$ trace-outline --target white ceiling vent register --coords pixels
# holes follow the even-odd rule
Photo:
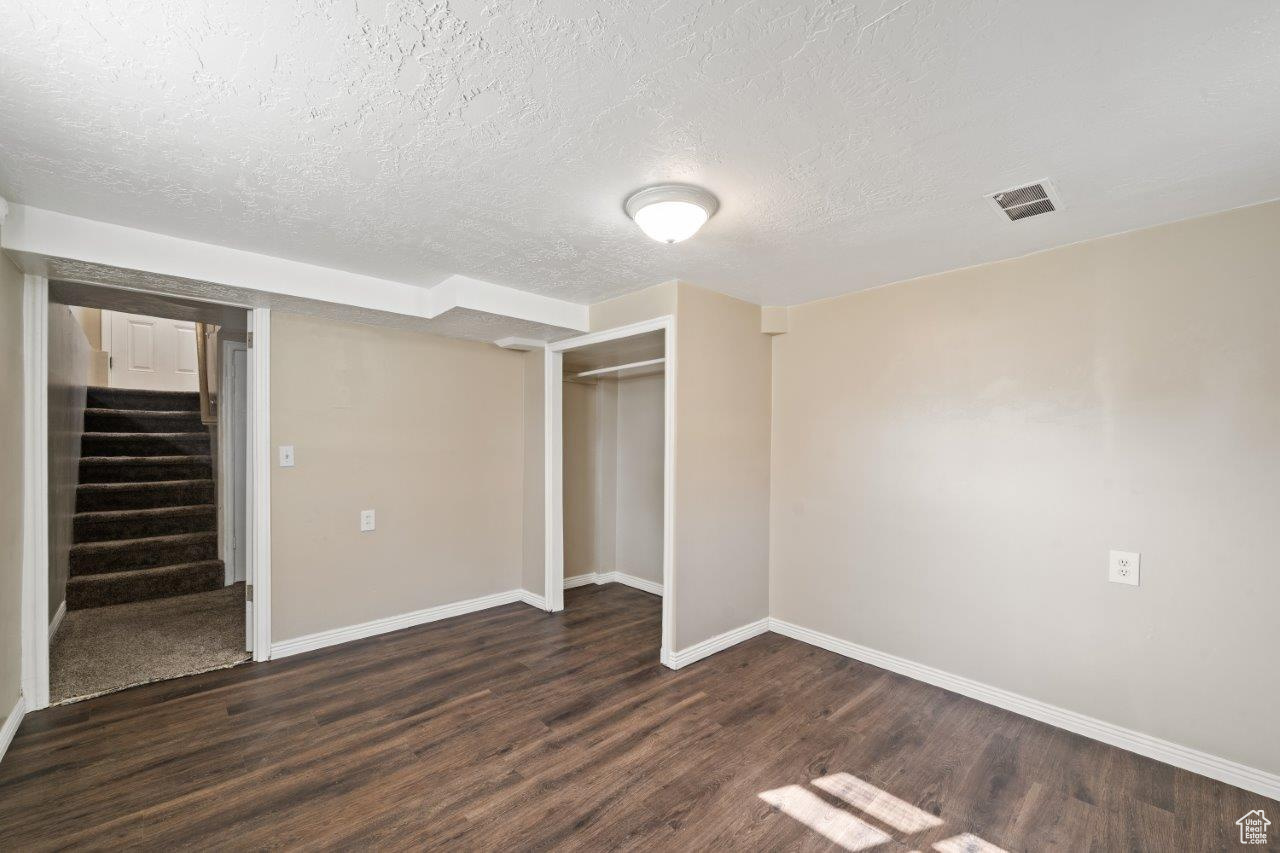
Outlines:
[[[1015,221],[1063,209],[1060,197],[1054,187],[1047,178],[1034,183],[998,192],[988,196],[993,205],[1011,221]]]

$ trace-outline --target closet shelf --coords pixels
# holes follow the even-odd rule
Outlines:
[[[577,374],[577,378],[583,378],[594,377],[627,371],[636,371],[664,364],[666,358],[657,358],[648,360],[601,368],[582,372]]]

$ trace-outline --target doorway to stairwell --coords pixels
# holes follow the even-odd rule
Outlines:
[[[248,319],[246,310],[83,284],[50,282],[48,312],[49,702],[73,701],[144,683],[235,665],[251,658],[246,601],[247,427]]]

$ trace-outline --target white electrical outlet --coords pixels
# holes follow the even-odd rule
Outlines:
[[[360,516],[360,528],[361,532],[369,532],[375,530],[375,511],[371,509],[361,511]]]
[[[1136,552],[1114,551],[1110,552],[1109,567],[1109,582],[1125,584],[1139,586],[1140,562],[1140,554]]]
[[[294,447],[290,445],[281,445],[279,448],[279,467],[294,467]]]

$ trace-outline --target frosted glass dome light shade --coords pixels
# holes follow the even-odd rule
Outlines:
[[[647,236],[657,241],[670,244],[683,241],[693,236],[718,208],[718,201],[711,193],[698,187],[686,185],[669,184],[650,187],[639,191],[628,198],[625,204],[625,210]]]
[[[634,217],[635,221],[644,233],[655,240],[669,244],[683,241],[691,237],[698,231],[708,218],[705,209],[693,203],[681,201],[666,201],[651,204],[639,210]]]

